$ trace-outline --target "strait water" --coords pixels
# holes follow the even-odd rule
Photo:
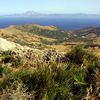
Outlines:
[[[59,17],[0,17],[0,28],[4,28],[10,26],[10,25],[14,25],[29,24],[33,24],[48,25],[53,25],[58,27],[59,28],[67,30],[71,30],[83,28],[88,27],[96,26],[100,26],[100,18],[95,18],[97,19],[93,18],[73,18]]]

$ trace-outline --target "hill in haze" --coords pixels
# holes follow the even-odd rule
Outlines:
[[[43,14],[39,13],[38,13],[34,11],[25,11],[27,12],[19,13],[12,14],[4,15],[5,16],[11,16],[15,17],[13,16],[17,17],[20,16],[18,17],[30,16],[28,17],[37,16],[41,16]]]

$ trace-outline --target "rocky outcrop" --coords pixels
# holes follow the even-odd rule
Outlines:
[[[16,47],[15,43],[10,42],[5,39],[1,38],[0,39],[0,51],[5,51],[14,49]]]
[[[3,38],[0,38],[0,53],[1,53],[5,51],[11,51],[11,53],[17,55],[21,56],[25,55],[29,53],[41,53],[41,51],[40,50],[31,48],[27,46],[21,46],[21,45],[7,40]]]

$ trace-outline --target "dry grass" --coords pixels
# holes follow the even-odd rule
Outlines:
[[[91,53],[98,57],[100,57],[100,48],[93,48],[89,47],[91,48],[86,49],[86,51]]]

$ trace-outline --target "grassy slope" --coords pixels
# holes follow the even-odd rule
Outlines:
[[[18,29],[14,26],[12,26],[4,29],[2,29],[0,31],[0,36],[10,41],[12,41],[18,43],[22,45],[26,45],[32,47],[36,46],[34,47],[36,48],[37,47],[38,48],[40,46],[47,46],[45,45],[56,41],[56,39],[46,37],[42,36],[40,36],[36,34],[33,32],[33,34],[29,32],[20,30],[21,29]]]
[[[75,37],[72,35],[77,34],[72,32],[73,31],[66,32],[57,28],[58,27],[52,26],[43,26],[32,24],[27,24],[25,25],[21,25],[11,26],[7,28],[3,29],[0,29],[0,37],[2,37],[8,40],[13,41],[20,44],[24,46],[25,45],[33,48],[42,49],[55,49],[62,52],[66,52],[64,51],[67,50],[69,51],[70,48],[77,45],[84,44],[88,45],[93,44],[97,45],[100,44],[100,39],[99,37],[93,38],[87,38]],[[79,32],[79,31],[84,33],[85,31],[86,33],[91,29],[85,29],[83,30],[78,30],[78,34]],[[92,52],[96,52],[96,51],[100,52],[100,49],[96,49]],[[99,55],[100,55],[100,53],[96,54]],[[91,50],[90,47],[89,49]]]
[[[47,61],[40,57],[36,57],[33,55],[31,59],[25,58],[26,57],[20,58],[19,57],[10,55],[9,52],[4,52],[0,57],[0,66],[1,64],[0,71],[0,99],[3,100],[7,100],[7,98],[13,98],[8,100],[14,100],[19,98],[21,100],[27,100],[31,98],[32,98],[32,100],[74,100],[80,100],[84,98],[84,100],[88,100],[86,98],[89,100],[99,100],[100,86],[100,59],[96,57],[92,54],[89,52],[84,51],[81,47],[76,47],[69,52],[64,55],[65,59],[65,62],[59,62],[59,63],[52,59],[52,56],[50,61]],[[50,55],[46,55],[49,57],[50,57]],[[53,55],[52,55],[53,57],[55,56]],[[44,54],[45,56],[45,51]],[[10,66],[9,64],[10,62]]]
[[[30,52],[29,52],[24,56],[20,57],[16,55],[12,55],[12,53],[10,52],[3,52],[0,56],[0,98],[1,100],[5,100],[9,97],[13,98],[14,99],[19,98],[23,100],[32,98],[34,100],[70,100],[68,99],[75,100],[80,100],[83,98],[86,100],[87,97],[90,100],[97,100],[100,94],[100,49],[98,48],[91,48],[84,49],[80,47],[77,47],[73,49],[69,49],[77,45],[84,44],[84,40],[83,42],[81,38],[77,38],[74,41],[71,37],[68,41],[62,40],[69,36],[68,35],[67,33],[52,26],[29,25],[22,25],[20,26],[13,26],[3,29],[0,30],[0,37],[6,38],[7,40],[12,41],[13,41],[22,45],[26,45],[35,48],[41,49],[45,48],[49,50],[51,49],[55,49],[61,52],[65,52],[65,54],[61,55],[62,54],[58,55],[56,51],[43,52],[41,55],[36,53]]]

